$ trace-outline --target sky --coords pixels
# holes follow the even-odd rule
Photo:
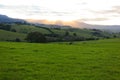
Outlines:
[[[6,15],[10,17],[16,18],[27,19],[31,19],[36,20],[34,19],[41,20],[56,21],[60,21],[69,22],[76,21],[83,22],[91,24],[109,25],[120,25],[120,0],[0,0],[0,14],[2,14]]]

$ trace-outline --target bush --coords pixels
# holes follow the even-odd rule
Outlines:
[[[22,41],[18,38],[16,38],[15,40],[16,42],[20,42]]]
[[[46,38],[42,33],[38,32],[32,32],[28,34],[26,38],[27,41],[29,42],[42,43],[46,42]]]
[[[12,32],[18,32],[14,29],[11,29]]]

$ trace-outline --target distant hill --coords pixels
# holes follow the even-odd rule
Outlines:
[[[48,28],[39,26],[35,26],[27,24],[8,24],[10,25],[3,23],[5,24],[0,24],[0,26],[3,26],[1,27],[0,28],[0,41],[14,41],[17,39],[15,38],[19,38],[22,41],[24,41],[25,38],[28,33],[32,32],[36,32],[36,31],[41,33],[45,35],[49,41],[64,41],[70,39],[80,40],[81,41],[85,40],[98,39],[109,38],[113,38],[114,36],[116,37],[120,37],[119,34],[115,34],[99,30],[95,29],[84,29],[72,28],[68,28],[62,29],[64,28],[60,29],[62,28]],[[66,32],[68,33],[67,36],[68,35],[66,38]],[[8,30],[7,28],[8,26]]]
[[[0,23],[26,23],[26,21],[21,19],[17,19],[11,18],[5,15],[1,15],[0,13]]]
[[[28,20],[30,19],[26,20],[20,19],[11,18],[5,15],[1,15],[0,13],[0,23],[15,23],[30,24],[31,25],[44,27],[49,28],[55,28],[68,29],[72,27],[79,28],[84,28],[93,29],[97,29],[113,32],[120,32],[120,25],[95,25],[89,24],[82,22],[77,21],[69,22],[65,23],[67,22],[60,21],[52,22],[54,21],[50,22],[49,20],[49,22],[45,20]],[[48,24],[45,24],[46,21]]]
[[[45,35],[49,41],[59,41],[76,40],[80,41],[87,40],[92,40],[108,38],[113,38],[120,37],[120,33],[111,33],[114,32],[120,32],[120,28],[119,24],[117,27],[116,25],[114,26],[98,25],[92,25],[81,22],[72,22],[78,26],[76,29],[76,27],[72,27],[67,25],[54,24],[45,24],[37,22],[28,22],[24,20],[20,19],[17,19],[11,18],[5,15],[0,15],[0,41],[13,41],[17,38],[21,39],[23,42],[25,38],[28,33],[32,32],[36,32],[36,31],[41,33]],[[62,22],[60,23],[62,24]],[[102,30],[99,30],[100,29]]]
[[[77,26],[79,27],[91,29],[98,29],[111,32],[120,32],[120,25],[95,25],[83,23],[79,23],[77,24],[81,26]]]
[[[83,28],[94,29],[98,29],[107,31],[116,32],[120,32],[120,25],[98,25],[88,24],[83,22],[75,21],[68,22],[58,21],[54,21],[40,20],[35,20],[29,19],[26,21],[31,22],[35,24],[41,25],[45,27],[51,28],[51,27],[55,28],[53,27],[63,28],[61,27],[68,28],[72,27],[77,28]],[[65,25],[70,25],[66,27]],[[47,24],[47,25],[46,26],[46,24]]]

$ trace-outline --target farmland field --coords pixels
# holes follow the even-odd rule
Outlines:
[[[70,45],[67,43],[48,43],[44,44],[38,43],[28,43],[20,42],[22,43],[12,42],[0,42],[0,80],[120,80],[120,39],[110,39],[106,40],[91,41],[79,42],[75,42],[71,45]]]

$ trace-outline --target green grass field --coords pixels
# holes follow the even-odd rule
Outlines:
[[[0,80],[120,80],[120,39],[110,39],[106,40],[91,41],[81,42],[75,42],[74,44],[70,45],[67,43],[48,43],[44,44],[30,43],[26,43],[6,42],[0,42]]]

